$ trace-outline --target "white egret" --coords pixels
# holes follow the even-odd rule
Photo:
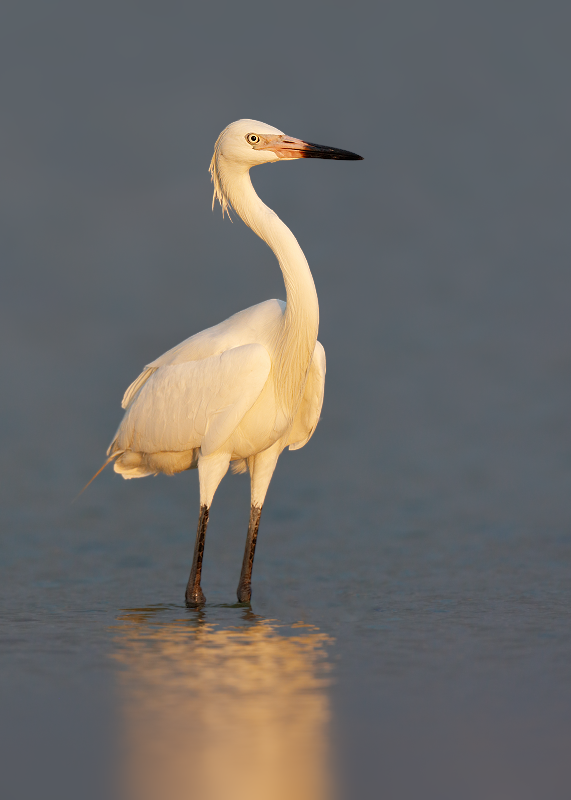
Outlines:
[[[206,602],[200,584],[206,529],[213,496],[231,461],[236,472],[249,470],[251,478],[251,514],[237,595],[240,602],[250,601],[252,567],[262,507],[277,460],[284,448],[299,449],[310,439],[318,422],[323,401],[326,353],[317,340],[319,313],[316,290],[306,258],[293,234],[274,212],[261,201],[250,182],[249,169],[256,165],[294,158],[362,159],[354,153],[297,140],[266,124],[251,120],[240,120],[229,125],[218,137],[210,167],[215,199],[219,199],[224,213],[231,206],[247,225],[270,246],[281,265],[288,301],[268,300],[236,314],[217,325],[192,336],[146,366],[126,392],[121,406],[127,410],[107,453],[117,472],[127,479],[162,473],[169,475],[198,466],[200,493],[200,513],[192,567],[185,595],[187,604],[195,606]]]

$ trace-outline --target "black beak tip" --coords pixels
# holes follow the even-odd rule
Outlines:
[[[363,157],[355,153],[348,151],[338,150],[333,152],[335,153],[330,157],[339,160],[364,160]]]
[[[355,153],[348,151],[337,151],[341,154],[335,157],[341,160],[364,160],[363,157]]]
[[[363,160],[363,157],[353,152],[306,142],[305,141],[301,157],[306,158],[314,158],[340,160]]]

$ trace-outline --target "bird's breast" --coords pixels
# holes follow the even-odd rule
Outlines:
[[[244,417],[231,438],[232,458],[247,458],[268,448],[281,438],[286,437],[291,426],[291,420],[287,414],[281,407],[276,394],[274,382],[269,378],[261,394],[252,407]]]

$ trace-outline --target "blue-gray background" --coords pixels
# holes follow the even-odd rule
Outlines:
[[[320,427],[305,450],[283,456],[270,489],[255,563],[253,610],[262,617],[311,624],[333,637],[332,734],[344,797],[429,798],[564,798],[569,794],[571,729],[571,492],[570,135],[571,10],[564,2],[297,2],[5,2],[0,17],[1,154],[0,164],[2,408],[0,449],[2,733],[12,799],[31,796],[37,781],[47,797],[90,797],[113,755],[115,700],[109,627],[124,607],[181,604],[197,517],[196,473],[126,483],[108,469],[73,506],[70,501],[99,465],[119,419],[121,394],[143,365],[185,337],[265,298],[285,296],[281,276],[271,252],[238,220],[231,224],[210,208],[209,158],[219,130],[240,116],[263,120],[296,137],[359,152],[364,162],[299,161],[252,172],[260,196],[290,225],[309,259],[321,301],[320,337],[328,356],[326,396]],[[247,522],[248,481],[228,476],[215,499],[206,550],[204,590],[212,604],[233,601]]]

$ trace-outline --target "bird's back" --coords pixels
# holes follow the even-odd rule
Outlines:
[[[246,344],[257,343],[270,348],[275,329],[281,323],[286,306],[284,301],[273,299],[265,301],[235,314],[219,324],[195,334],[165,353],[146,367],[151,368],[200,360]]]
[[[197,333],[175,346],[147,365],[143,371],[127,389],[122,400],[122,407],[127,410],[146,381],[160,367],[184,363],[190,361],[199,361],[245,344],[258,343],[269,349],[277,327],[281,324],[286,306],[284,301],[274,299],[265,301],[235,314],[218,324]]]

